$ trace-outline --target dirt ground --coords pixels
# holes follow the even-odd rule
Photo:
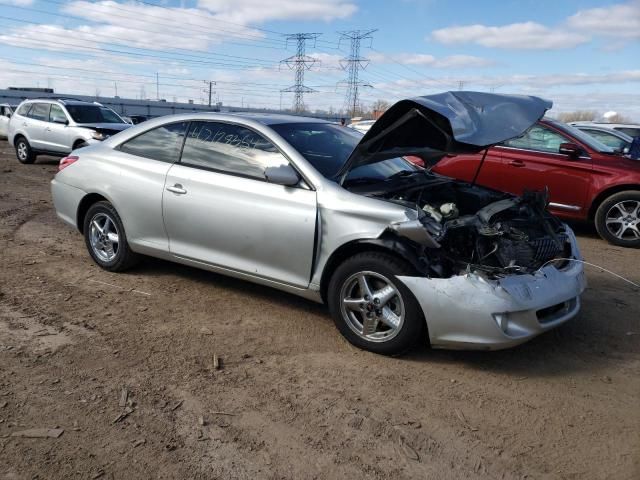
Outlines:
[[[153,259],[124,275],[102,272],[88,257],[82,237],[55,218],[48,185],[58,161],[44,156],[34,165],[19,165],[8,143],[0,142],[0,470],[1,479],[136,478],[193,479],[396,479],[423,478],[640,479],[640,291],[597,269],[587,268],[589,284],[579,318],[514,350],[481,353],[436,351],[422,348],[403,358],[386,358],[355,349],[340,337],[324,307],[268,288]],[[640,252],[609,246],[586,227],[580,227],[578,236],[586,259],[640,283]],[[10,435],[29,428],[63,428],[59,438],[24,438]],[[222,369],[214,369],[214,354],[222,358]]]

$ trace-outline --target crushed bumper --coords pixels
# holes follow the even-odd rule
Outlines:
[[[513,275],[497,280],[490,280],[475,273],[443,279],[432,279],[421,277],[398,277],[412,291],[422,308],[427,323],[431,346],[437,348],[496,350],[515,346],[563,323],[576,315],[580,308],[580,295],[586,287],[583,263],[570,261],[564,269],[549,265],[532,274],[522,275]],[[573,232],[567,227],[574,259],[581,259]]]

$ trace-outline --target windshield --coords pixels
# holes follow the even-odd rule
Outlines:
[[[326,178],[334,180],[336,175],[362,138],[362,134],[352,129],[328,123],[288,123],[270,125],[274,130],[286,140],[317,170]],[[418,170],[408,162],[401,158],[394,158],[354,168],[345,179],[345,183],[352,183],[359,180],[371,181],[371,182],[384,180],[403,171],[411,172]]]
[[[546,120],[555,127],[573,137],[590,148],[600,153],[605,153],[612,154],[616,153],[615,149],[608,146],[594,138],[588,134],[574,127],[557,121]]]
[[[65,105],[68,112],[74,121],[79,124],[90,123],[125,123],[115,112],[105,107],[97,105]]]

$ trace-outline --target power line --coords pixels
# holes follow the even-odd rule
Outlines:
[[[248,39],[254,42],[267,43],[280,46],[281,49],[284,45],[283,40],[266,38],[261,36],[238,32],[237,30],[227,30],[210,26],[189,24],[190,29],[198,28],[200,32],[210,35],[212,31],[218,31],[223,33],[214,35],[221,36],[224,34],[228,37],[229,35],[244,39]],[[144,17],[145,23],[153,24],[165,27],[170,27],[175,31],[177,26],[164,17],[145,12]],[[107,13],[111,18],[113,16],[131,20],[131,14],[138,16],[142,13],[136,10],[125,8],[120,4],[108,5],[110,9],[128,13],[128,15],[119,15],[111,11]],[[93,16],[85,17],[76,17],[95,21],[96,14],[103,5],[98,3],[92,3],[86,2],[88,8],[93,9]],[[179,13],[184,13],[183,9],[178,9],[167,7],[161,7],[156,5],[157,8],[162,8],[170,11],[174,14]],[[43,1],[67,7],[67,3],[55,0],[43,0]],[[217,19],[201,15],[197,15],[208,21],[220,21]],[[149,17],[166,21],[161,22],[149,20]],[[243,28],[249,28],[244,25]]]
[[[350,54],[340,61],[342,68],[348,72],[347,85],[347,90],[345,98],[345,110],[350,111],[351,116],[355,116],[356,112],[359,107],[359,92],[360,88],[367,85],[359,82],[359,71],[367,66],[369,60],[360,56],[360,49],[361,41],[365,39],[372,39],[372,34],[378,29],[374,29],[366,31],[358,30],[344,32],[340,32],[340,41],[348,39],[350,42]]]
[[[305,110],[304,99],[304,93],[311,93],[316,91],[312,88],[308,87],[304,85],[304,77],[305,71],[309,69],[320,61],[317,59],[306,55],[306,40],[315,40],[321,34],[317,33],[299,33],[286,35],[287,41],[292,40],[296,40],[297,50],[296,54],[280,62],[295,70],[295,84],[280,91],[282,92],[294,92],[293,110],[296,112],[301,112]]]

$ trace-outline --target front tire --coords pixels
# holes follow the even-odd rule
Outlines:
[[[23,164],[32,164],[36,161],[36,156],[33,151],[28,142],[24,137],[20,137],[15,143],[16,152],[16,156],[19,162]]]
[[[93,260],[103,269],[114,272],[120,272],[128,269],[138,262],[138,256],[130,248],[127,241],[125,231],[121,220],[113,205],[106,201],[102,201],[94,204],[89,208],[85,216],[83,228],[86,246]]]
[[[418,343],[425,340],[426,323],[420,306],[411,292],[397,277],[404,275],[415,275],[415,270],[406,262],[389,254],[377,252],[363,252],[344,261],[333,274],[329,284],[327,293],[329,308],[337,328],[349,342],[358,347],[376,353],[388,355],[399,355],[405,353]]]
[[[612,244],[624,247],[636,248],[640,248],[640,191],[624,191],[612,195],[603,201],[596,212],[595,219],[595,226],[600,236]]]

